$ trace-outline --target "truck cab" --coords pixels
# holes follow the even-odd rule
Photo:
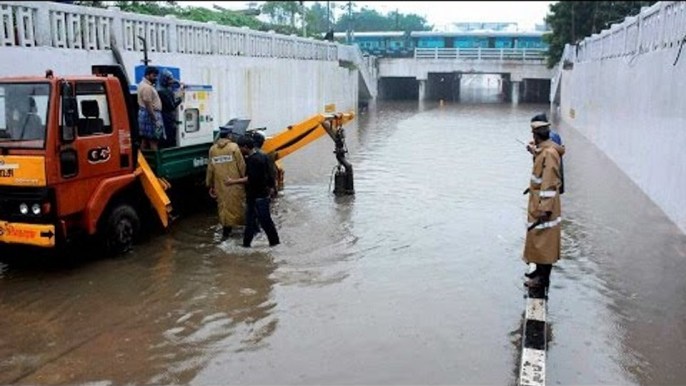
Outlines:
[[[94,66],[94,76],[72,77],[28,77],[0,79],[0,244],[21,244],[42,247],[54,247],[79,234],[102,235],[109,250],[118,254],[129,248],[140,226],[139,205],[140,192],[150,193],[158,190],[158,204],[165,205],[164,193],[139,160],[132,133],[136,131],[134,104],[129,94],[121,69],[109,73],[101,70],[118,66]]]

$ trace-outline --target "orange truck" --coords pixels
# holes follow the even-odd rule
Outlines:
[[[214,138],[190,148],[166,149],[144,154],[138,149],[137,126],[137,100],[130,92],[128,77],[121,65],[93,66],[92,76],[58,77],[50,73],[45,76],[0,78],[0,248],[9,244],[49,248],[59,247],[81,236],[98,236],[109,254],[120,254],[130,250],[139,231],[142,213],[155,213],[162,227],[169,227],[172,203],[165,191],[173,182],[173,175],[165,176],[165,170],[171,170],[178,174],[179,165],[189,165],[183,176],[202,179],[206,170],[208,152]],[[320,114],[288,128],[267,140],[263,148],[277,161],[327,133],[334,139],[339,167],[336,177],[337,192],[352,193],[352,168],[345,158],[345,141],[342,125],[354,118],[354,113],[342,114]],[[164,162],[173,163],[174,167],[167,167]]]

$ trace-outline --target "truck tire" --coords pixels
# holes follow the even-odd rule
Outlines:
[[[111,256],[116,256],[124,254],[130,251],[140,231],[140,219],[135,209],[131,206],[127,204],[118,204],[110,212],[104,223],[104,228],[102,234],[105,244],[107,252]]]

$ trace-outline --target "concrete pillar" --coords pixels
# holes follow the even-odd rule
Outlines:
[[[426,95],[427,81],[426,79],[422,80],[418,80],[419,93],[418,98],[420,100],[424,100],[426,99]]]
[[[521,81],[512,81],[511,84],[511,100],[514,105],[515,105],[519,104],[520,92],[519,93],[520,85]]]
[[[453,97],[453,101],[455,102],[459,102],[460,100],[461,88],[461,81],[462,75],[458,73],[459,74],[454,74],[453,83],[452,88],[453,86],[453,93],[452,91]]]

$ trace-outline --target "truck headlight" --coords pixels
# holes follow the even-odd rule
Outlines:
[[[32,213],[37,216],[41,214],[41,208],[39,204],[34,204],[31,209]]]
[[[27,204],[23,203],[19,206],[19,210],[22,215],[27,215],[29,213],[29,209]]]

